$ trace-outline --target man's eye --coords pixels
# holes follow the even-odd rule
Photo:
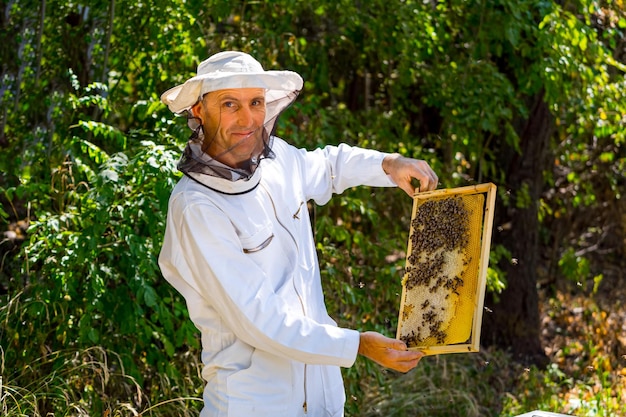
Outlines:
[[[235,103],[233,102],[227,101],[229,102],[224,102],[223,105],[224,107],[231,108],[235,106]]]
[[[253,106],[262,106],[264,104],[262,100],[254,100],[252,103]]]

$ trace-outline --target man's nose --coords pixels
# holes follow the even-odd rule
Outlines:
[[[251,109],[247,106],[242,106],[239,110],[238,119],[239,125],[244,127],[248,127],[252,125],[253,121],[253,115]]]

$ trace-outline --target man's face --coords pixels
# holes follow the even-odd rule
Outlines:
[[[260,155],[263,149],[263,140],[262,135],[266,111],[265,104],[265,90],[258,88],[243,88],[241,89],[228,89],[211,92],[205,95],[201,101],[192,108],[193,114],[202,120],[205,136],[203,150],[213,158],[231,167],[236,168],[243,166],[251,157]]]

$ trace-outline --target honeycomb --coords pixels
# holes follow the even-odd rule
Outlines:
[[[405,272],[402,282],[402,294],[397,337],[405,342],[410,349],[421,350],[427,354],[478,351],[478,342],[489,248],[495,187],[492,183],[479,186],[465,187],[415,195],[409,237]]]

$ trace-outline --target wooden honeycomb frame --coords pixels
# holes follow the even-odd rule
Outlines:
[[[469,352],[478,352],[479,348],[482,314],[494,211],[496,186],[490,183],[480,185],[438,190],[415,194],[408,245],[405,274],[402,281],[402,292],[397,333],[397,338],[406,342],[410,350],[419,350],[428,355]]]

